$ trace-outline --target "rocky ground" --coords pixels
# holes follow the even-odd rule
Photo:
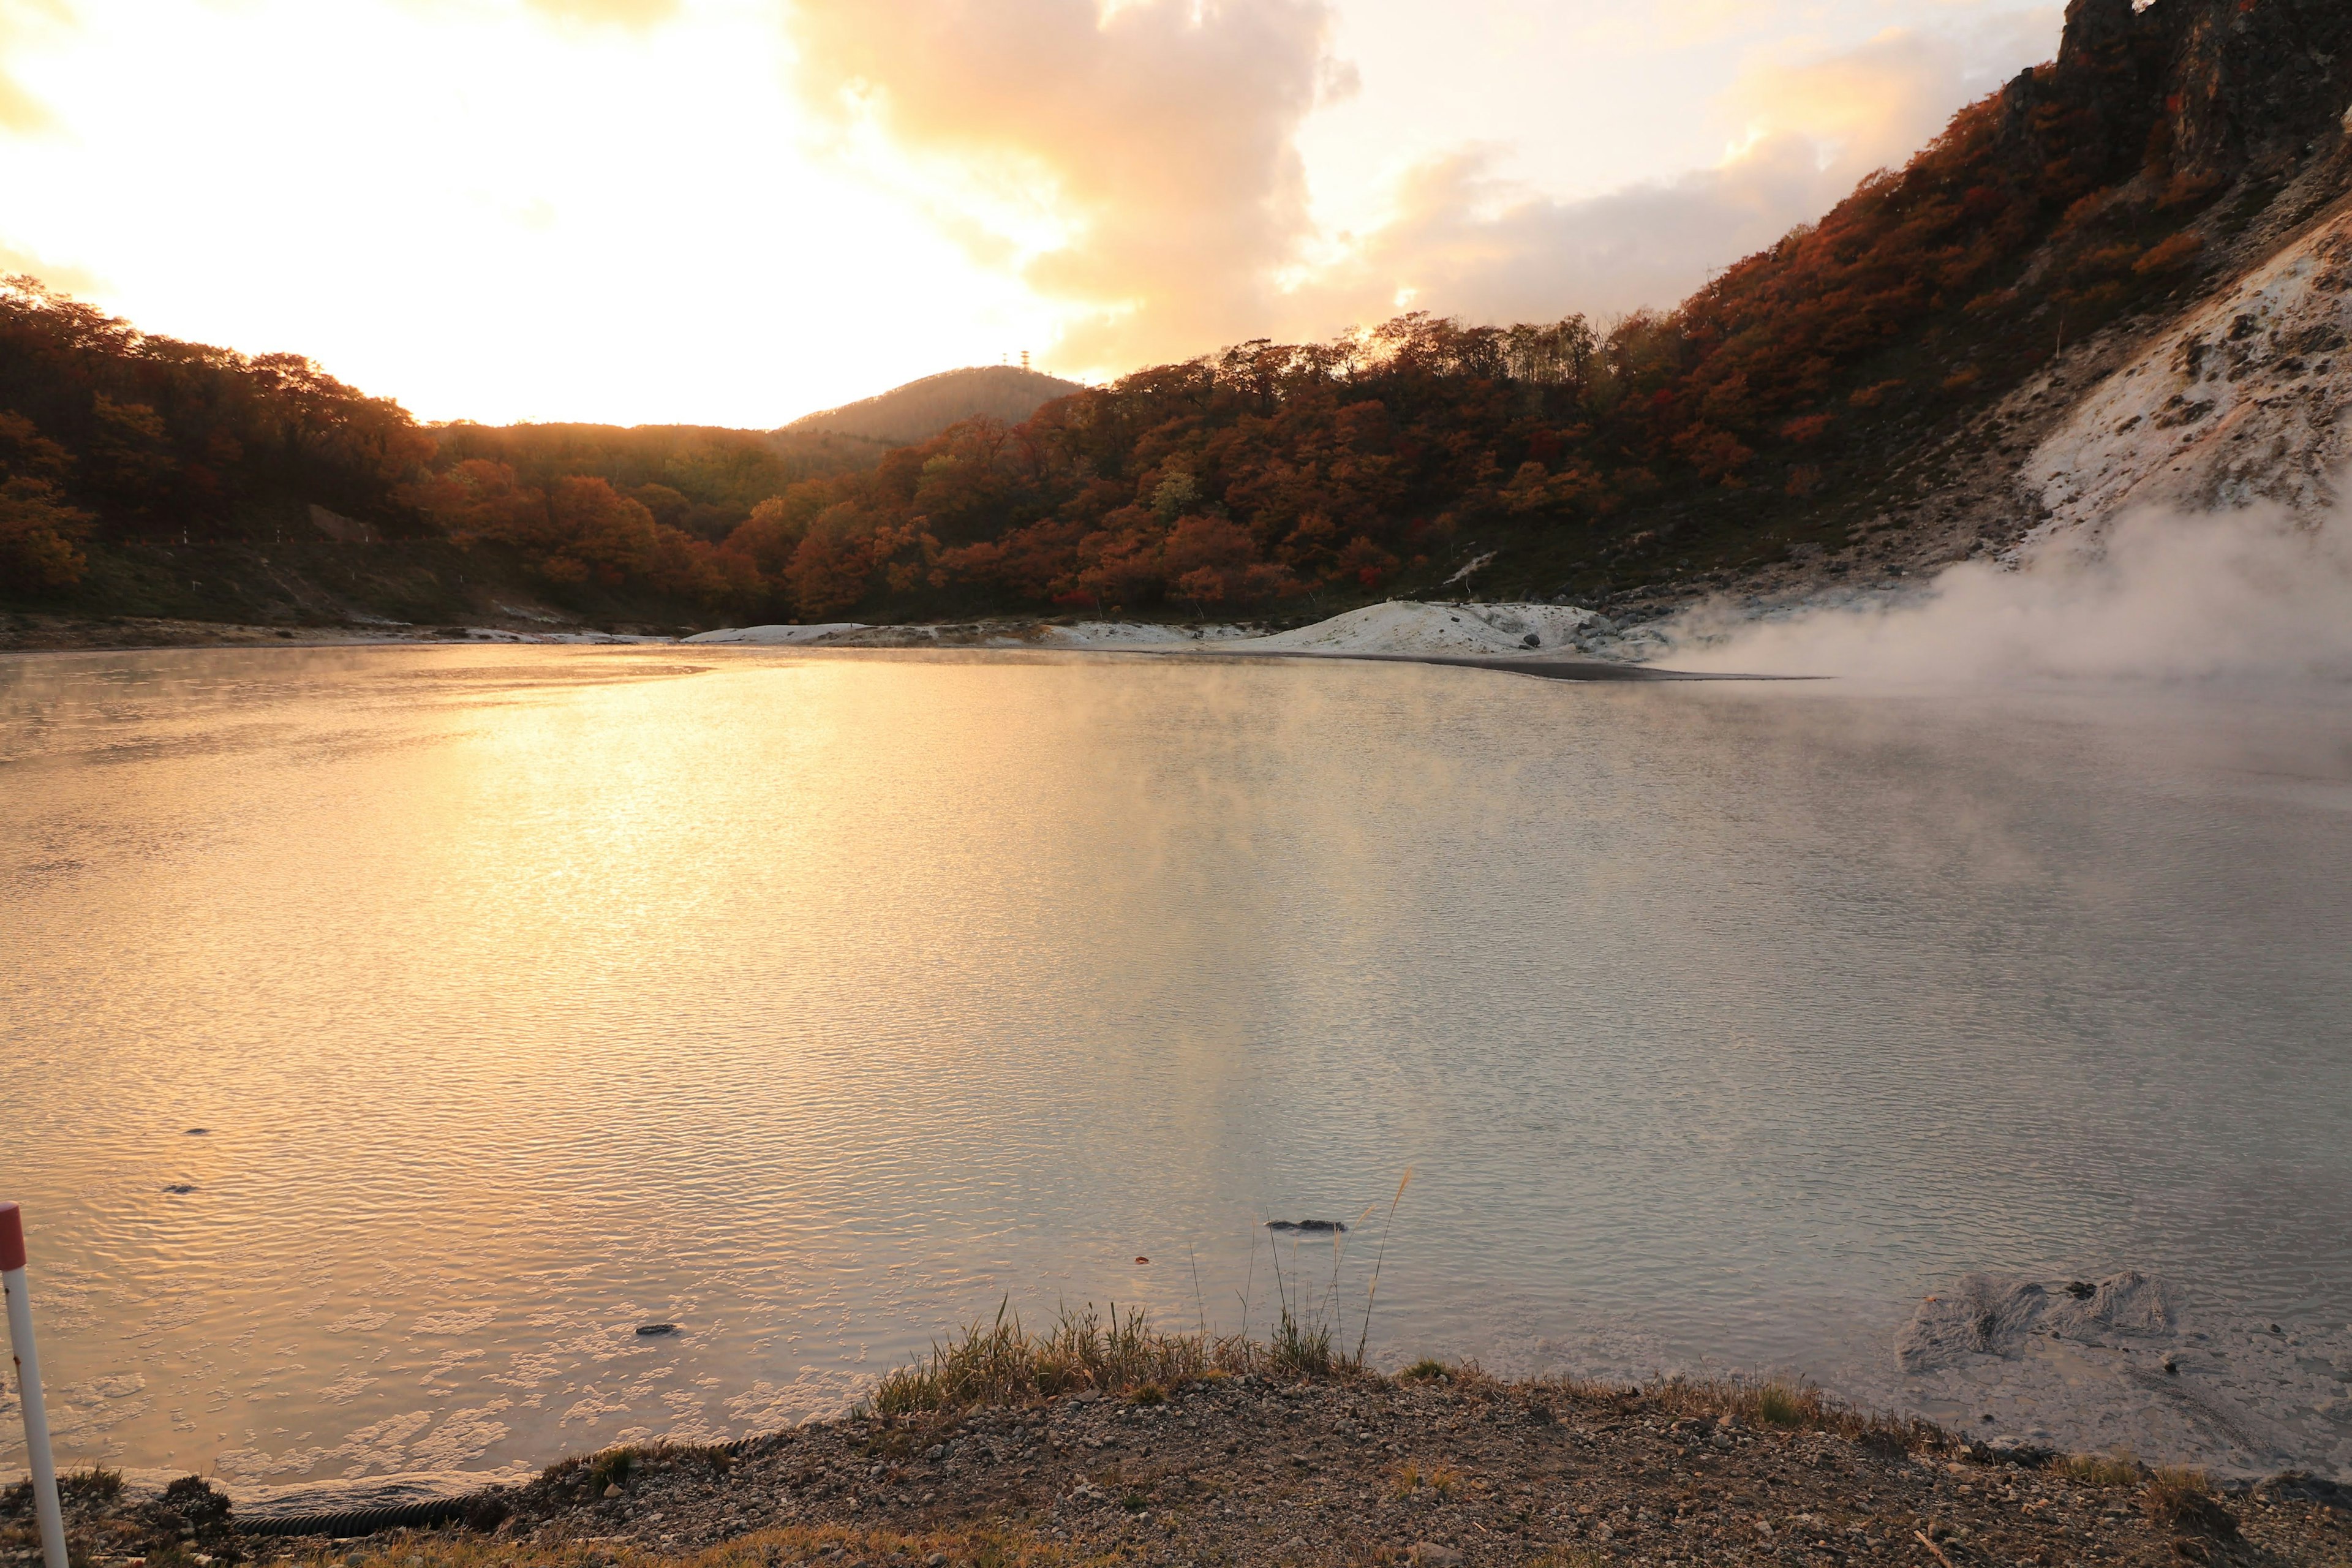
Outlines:
[[[237,1532],[196,1483],[144,1504],[80,1488],[72,1509],[77,1559],[94,1567],[194,1568],[247,1558],[350,1568],[693,1560],[712,1568],[821,1562],[845,1568],[1130,1562],[1198,1564],[1903,1563],[1935,1568],[1990,1564],[2352,1564],[2352,1488],[2290,1476],[2222,1495],[2116,1459],[2092,1463],[1969,1447],[1934,1431],[1806,1415],[1711,1414],[1670,1388],[1635,1394],[1453,1376],[1413,1379],[1215,1377],[1118,1397],[1087,1392],[1025,1406],[809,1426],[722,1449],[627,1450],[569,1461],[472,1508],[467,1524],[355,1543]],[[36,1542],[21,1492],[0,1513],[0,1560],[24,1560]]]

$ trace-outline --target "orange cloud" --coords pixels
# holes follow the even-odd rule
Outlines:
[[[1717,166],[1588,198],[1563,200],[1530,195],[1496,175],[1501,149],[1469,147],[1412,170],[1398,184],[1390,217],[1293,292],[1282,331],[1299,336],[1385,318],[1403,298],[1414,308],[1495,321],[1554,319],[1574,310],[1601,316],[1677,303],[1716,270],[1818,217],[1876,168],[1899,164],[1938,132],[1957,108],[1991,89],[2008,71],[2044,52],[2057,27],[2055,15],[2022,14],[1989,31],[1961,36],[1892,31],[1842,55],[1750,71],[1719,106],[1746,129],[1743,143]]]
[[[976,191],[1024,193],[1057,237],[1033,249],[1023,274],[1042,295],[1073,308],[1073,321],[1054,357],[1068,366],[1121,365],[1195,353],[1264,319],[1275,304],[1271,279],[1309,233],[1305,170],[1293,141],[1299,123],[1321,98],[1346,89],[1347,74],[1328,55],[1334,16],[1326,0],[1134,0],[1108,8],[1093,0],[796,0],[792,14],[800,83],[809,99],[845,123],[870,122],[904,151],[956,168]]]
[[[9,72],[10,58],[18,41],[41,25],[70,23],[72,16],[60,0],[0,0],[0,130],[26,134],[46,128],[50,118],[47,108],[19,85]]]
[[[1823,213],[1874,168],[1900,163],[1938,132],[1952,111],[2047,49],[2056,12],[2006,13],[1966,32],[1893,31],[1837,56],[1757,66],[1711,109],[1739,138],[1719,165],[1580,200],[1537,195],[1499,176],[1505,148],[1463,147],[1404,173],[1384,223],[1349,237],[1317,233],[1295,137],[1305,116],[1350,82],[1330,52],[1335,16],[1327,0],[794,0],[790,15],[803,93],[842,125],[874,129],[902,152],[951,169],[969,202],[938,216],[977,261],[1014,266],[1035,290],[1070,313],[1049,362],[1065,368],[1114,371],[1259,335],[1312,337],[1387,318],[1402,305],[1481,320],[1528,320],[1672,305],[1717,269]],[[983,213],[1010,191],[1034,205],[1051,238],[1022,246]],[[1733,16],[1718,0],[1682,0],[1690,22]]]
[[[98,291],[102,286],[101,279],[87,269],[74,265],[52,262],[0,240],[0,277],[30,276],[56,289],[68,293],[88,295]]]

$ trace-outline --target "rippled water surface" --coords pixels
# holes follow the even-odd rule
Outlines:
[[[69,1458],[278,1479],[533,1462],[627,1437],[738,1433],[833,1408],[943,1330],[1009,1303],[1034,1321],[1064,1302],[1144,1303],[1167,1325],[1265,1326],[1275,1279],[1358,1320],[1378,1214],[1349,1251],[1267,1241],[1266,1218],[1360,1218],[1411,1168],[1370,1332],[1375,1359],[1465,1353],[1506,1369],[1790,1368],[1876,1399],[1906,1399],[1889,1347],[1917,1299],[1964,1269],[2162,1272],[2227,1311],[2326,1342],[2352,1318],[2352,721],[2336,698],[2253,702],[2138,695],[1864,696],[1829,686],[1575,686],[1419,667],[1042,656],[453,647],[41,656],[0,661],[0,1031],[10,1106],[0,1190],[26,1204],[61,1443]],[[2295,1431],[2337,1453],[2324,1411]]]

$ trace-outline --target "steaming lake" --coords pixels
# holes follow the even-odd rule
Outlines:
[[[2342,690],[2257,700],[2110,689],[1927,695],[1822,684],[1580,686],[1418,666],[994,654],[441,647],[33,656],[0,660],[0,1034],[8,1102],[0,1194],[25,1203],[60,1458],[275,1480],[530,1464],[628,1438],[739,1434],[832,1410],[950,1326],[1010,1306],[1037,1322],[1061,1303],[1144,1304],[1163,1325],[1265,1329],[1276,1295],[1340,1305],[1353,1345],[1381,1214],[1349,1243],[1270,1241],[1262,1222],[1381,1213],[1408,1165],[1370,1335],[1376,1362],[1474,1355],[1496,1372],[1795,1371],[1873,1405],[1906,1404],[1981,1431],[2265,1466],[2352,1469],[2352,708]],[[2204,1337],[2168,1383],[2119,1344],[2075,1357],[1903,1372],[1893,1346],[1920,1300],[1972,1269],[2093,1280],[2134,1268],[2171,1280]],[[0,1414],[0,1466],[22,1462],[12,1402]]]

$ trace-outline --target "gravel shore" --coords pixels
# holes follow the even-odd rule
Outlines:
[[[888,1421],[856,1418],[795,1428],[721,1449],[624,1450],[556,1464],[529,1484],[481,1499],[460,1525],[355,1542],[239,1534],[234,1520],[202,1519],[201,1489],[184,1482],[179,1506],[83,1496],[73,1509],[78,1559],[92,1567],[197,1568],[249,1558],[352,1568],[696,1562],[709,1568],[775,1568],[791,1562],[892,1568],[1127,1562],[1181,1564],[1903,1563],[1941,1568],[1990,1564],[2352,1564],[2352,1488],[2292,1475],[2220,1493],[2116,1459],[2094,1465],[1971,1447],[1937,1433],[1854,1424],[1781,1426],[1693,1411],[1687,1397],[1488,1381],[1472,1374],[1406,1382],[1366,1376],[1300,1383],[1219,1376],[1126,1397],[1083,1392],[1034,1405]],[[0,1511],[0,1556],[20,1559],[35,1541],[21,1494]]]

